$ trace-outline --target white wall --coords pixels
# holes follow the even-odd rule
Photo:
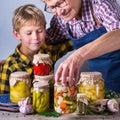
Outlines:
[[[39,0],[1,0],[0,13],[0,60],[2,59],[6,59],[14,50],[16,46],[18,43],[18,42],[14,37],[12,33],[12,25],[11,18],[12,20],[13,11],[19,6],[23,4],[31,3],[36,5],[37,6],[42,9],[46,17],[47,23],[47,28],[49,25],[49,23],[52,16],[52,14],[47,14],[49,13],[44,12],[43,7],[44,9],[44,3]],[[120,0],[117,0],[119,4],[120,4]]]
[[[12,24],[11,19],[12,21],[13,12],[15,9],[21,5],[29,3],[32,4],[34,4],[41,9],[42,9],[46,17],[47,25],[48,28],[49,24],[49,23],[52,16],[52,14],[47,14],[49,13],[44,12],[43,7],[44,9],[44,3],[39,0],[3,0],[1,1],[0,12],[0,59],[5,59],[13,52],[15,48],[18,43],[18,42],[14,37],[12,31]]]

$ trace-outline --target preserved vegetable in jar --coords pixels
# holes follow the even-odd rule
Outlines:
[[[31,83],[30,74],[26,72],[22,71],[19,71],[11,73],[9,82],[10,84],[10,98],[11,102],[17,103],[22,99],[29,97],[30,97],[31,93]]]
[[[40,84],[47,82],[45,83],[49,84],[49,92],[50,102],[49,100],[50,104],[50,108],[53,108],[54,106],[54,76],[51,72],[49,75],[42,76],[36,75],[34,75],[34,81],[38,81],[42,83]]]
[[[79,93],[85,93],[88,99],[90,99],[94,101],[98,100],[99,99],[104,99],[104,81],[102,77],[102,74],[99,72],[81,72],[80,81],[79,79],[78,85],[78,89]]]
[[[49,108],[49,86],[48,82],[46,82],[39,80],[40,81],[35,80],[34,82],[33,80],[33,98],[32,103],[33,107],[36,112],[44,112],[48,110]]]
[[[77,107],[76,103],[77,91],[77,87],[75,86],[70,87],[66,86],[63,86],[63,85],[59,83],[60,84],[55,84],[54,87],[54,107],[55,111],[61,114],[68,113],[73,113],[76,109],[76,105]]]
[[[84,94],[80,93],[82,94],[78,93],[77,96],[77,108],[75,113],[79,115],[85,115],[86,113],[86,107],[88,104],[87,97],[86,99],[86,94]]]
[[[44,75],[49,75],[50,73],[51,68],[52,64],[52,62],[49,55],[47,54],[35,54],[33,60],[34,67],[33,65],[34,69],[34,74],[37,75],[43,76]]]

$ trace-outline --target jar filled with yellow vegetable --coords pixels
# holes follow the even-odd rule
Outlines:
[[[31,93],[31,83],[30,74],[24,71],[18,71],[11,73],[9,81],[10,87],[10,98],[11,102],[17,103],[21,100],[25,98],[30,97]]]
[[[95,101],[99,99],[104,99],[104,81],[102,77],[102,74],[99,72],[81,72],[80,79],[78,83],[78,92],[81,93],[85,93],[88,99]]]
[[[37,82],[36,78],[33,82],[33,98],[32,103],[34,110],[34,111],[39,113],[40,112],[44,112],[48,110],[49,108],[49,86],[48,82],[39,80]]]
[[[71,113],[75,112],[77,106],[76,102],[77,94],[77,86],[70,86],[72,87],[62,85],[60,82],[59,84],[55,84],[54,87],[54,107],[55,111],[61,114],[70,113]]]

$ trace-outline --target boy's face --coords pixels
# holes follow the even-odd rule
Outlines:
[[[16,39],[21,41],[21,49],[20,47],[21,52],[23,52],[25,54],[34,52],[36,53],[38,51],[45,41],[45,37],[46,31],[44,26],[39,26],[28,24],[30,25],[24,25],[24,26],[20,28],[19,32],[13,31],[14,35],[15,35]]]
[[[78,16],[81,5],[82,0],[45,0],[45,2],[50,9],[52,13],[62,18],[67,21],[71,20],[73,18],[78,18]]]

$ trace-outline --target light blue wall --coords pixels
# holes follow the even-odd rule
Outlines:
[[[13,52],[15,48],[18,43],[18,42],[14,37],[12,33],[12,25],[11,21],[14,9],[15,9],[19,6],[23,4],[31,3],[34,4],[43,10],[44,6],[44,3],[39,0],[1,0],[0,13],[0,59],[5,59]],[[52,14],[47,14],[45,11],[44,13],[46,17],[47,23],[47,27],[49,27],[49,23],[52,16]],[[119,4],[120,4],[120,0],[117,0]]]
[[[6,59],[14,50],[16,46],[19,42],[14,38],[12,31],[12,24],[11,20],[12,18],[13,12],[18,6],[29,3],[32,4],[30,3],[34,4],[44,11],[43,9],[44,7],[44,3],[39,0],[3,0],[1,1],[0,12],[0,59]],[[45,12],[44,13],[46,17],[47,23],[47,28],[49,25],[49,23],[52,16],[52,14],[49,14]]]

